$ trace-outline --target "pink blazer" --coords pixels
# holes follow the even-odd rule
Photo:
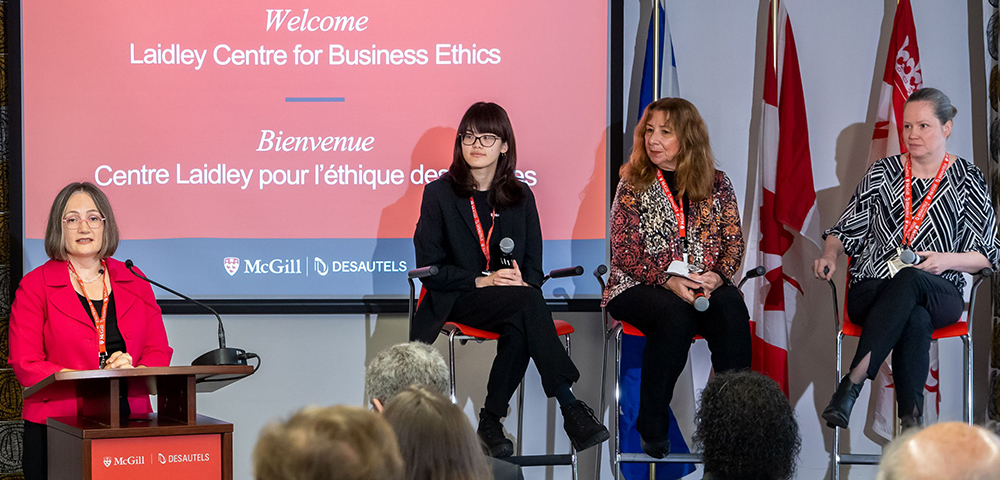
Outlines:
[[[9,361],[19,382],[26,388],[65,368],[77,370],[98,369],[97,331],[92,320],[79,299],[71,283],[66,262],[50,260],[23,277],[14,298],[9,325]],[[150,367],[169,365],[173,350],[168,344],[161,313],[149,284],[133,276],[122,263],[109,257],[107,264],[113,291],[118,326],[134,364]],[[53,393],[43,397],[36,395],[25,399],[22,415],[25,420],[44,424],[48,417],[77,416],[77,399],[73,391]],[[151,407],[146,386],[133,381],[129,386],[129,403],[133,414],[150,413]]]

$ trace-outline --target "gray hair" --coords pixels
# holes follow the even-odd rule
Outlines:
[[[913,471],[919,471],[928,476],[920,478],[931,478],[973,480],[1000,480],[1000,437],[985,428],[957,422],[945,422],[935,424],[923,429],[913,429],[896,438],[884,452],[876,479],[881,480],[907,480],[913,478]]]
[[[448,366],[438,351],[429,345],[421,342],[410,342],[395,345],[378,353],[366,368],[365,383],[365,397],[368,402],[375,398],[384,403],[411,385],[425,385],[435,392],[448,397],[450,387]]]
[[[957,113],[957,108],[952,105],[949,97],[939,90],[935,88],[928,87],[919,89],[913,92],[904,103],[908,104],[912,102],[923,101],[931,103],[936,117],[943,125],[954,118]]]

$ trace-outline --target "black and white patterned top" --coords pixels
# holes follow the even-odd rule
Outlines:
[[[903,182],[904,170],[901,156],[897,155],[875,161],[863,177],[839,221],[822,236],[833,235],[843,242],[846,254],[854,258],[850,268],[852,284],[863,279],[889,279],[887,261],[896,255],[897,249],[902,246],[903,212]],[[984,255],[996,270],[999,259],[995,214],[983,175],[979,168],[960,157],[956,157],[945,173],[927,214],[913,242],[913,251],[953,252],[958,253],[975,251]],[[912,183],[914,216],[934,180],[914,177]],[[943,278],[953,283],[962,291],[965,281],[960,271],[949,270],[941,274]]]

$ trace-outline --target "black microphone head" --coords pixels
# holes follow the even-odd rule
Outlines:
[[[508,237],[504,237],[499,243],[500,251],[505,254],[509,254],[513,251],[514,247],[514,241]]]
[[[127,269],[131,270],[133,268],[134,264],[132,260],[130,259],[126,259],[126,260],[124,263]]]
[[[753,271],[754,277],[758,277],[763,275],[767,272],[766,271],[765,267],[761,266],[757,266]]]
[[[603,264],[601,264],[596,268],[595,272],[595,276],[604,275],[608,270],[607,266]]]

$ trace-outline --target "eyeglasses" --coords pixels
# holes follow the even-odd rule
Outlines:
[[[471,133],[465,133],[460,136],[462,143],[467,146],[472,146],[476,144],[477,139],[484,148],[490,148],[501,138],[495,135],[489,134],[478,136]]]
[[[100,229],[103,225],[106,218],[96,215],[88,215],[85,220],[79,216],[73,215],[63,219],[62,221],[69,230],[78,230],[84,222],[92,229]]]

